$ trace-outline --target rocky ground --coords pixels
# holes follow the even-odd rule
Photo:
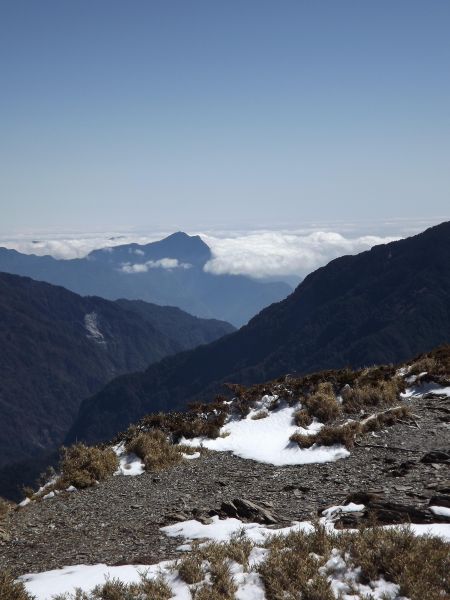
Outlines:
[[[121,476],[113,477],[93,488],[71,493],[64,493],[52,499],[32,503],[25,507],[11,512],[0,526],[0,568],[9,567],[15,575],[58,568],[66,565],[94,563],[121,564],[149,564],[176,556],[178,541],[164,536],[159,529],[162,525],[197,516],[204,519],[210,511],[220,511],[221,504],[240,497],[250,500],[267,510],[279,524],[316,517],[319,510],[334,504],[341,504],[355,492],[371,493],[374,504],[392,503],[387,507],[402,520],[408,520],[408,514],[424,522],[433,517],[427,509],[434,496],[439,496],[441,506],[450,501],[450,448],[449,399],[433,396],[413,399],[409,402],[415,415],[416,425],[403,422],[375,435],[366,435],[351,452],[351,456],[333,463],[300,466],[276,467],[238,458],[228,453],[209,452],[194,460],[186,460],[172,469],[157,474],[145,473],[137,477]]]

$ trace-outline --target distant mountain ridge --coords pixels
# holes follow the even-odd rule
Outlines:
[[[450,222],[446,222],[413,237],[379,246],[357,255],[338,258],[309,275],[288,298],[268,307],[237,332],[209,345],[171,357],[149,367],[145,372],[126,375],[111,382],[99,393],[84,402],[67,441],[77,438],[94,441],[107,439],[148,412],[183,408],[188,401],[208,397],[226,382],[256,383],[292,372],[300,374],[328,368],[355,367],[401,361],[450,341]]]
[[[178,232],[161,240],[144,245],[128,244],[92,251],[86,258],[66,260],[56,259],[50,256],[28,255],[0,247],[0,271],[30,277],[56,285],[61,285],[80,295],[95,295],[112,300],[122,298],[146,301],[162,305],[176,306],[196,316],[224,320],[236,326],[240,326],[265,307],[286,297],[292,290],[288,284],[281,282],[261,282],[245,276],[235,275],[217,275],[205,272],[204,267],[212,256],[210,248],[199,236],[190,236],[182,232]]]
[[[0,414],[0,466],[52,449],[63,441],[82,399],[97,391],[112,378],[124,373],[144,368],[168,355],[210,342],[235,330],[230,324],[220,321],[199,319],[172,307],[164,307],[136,301],[124,301],[113,302],[96,297],[82,297],[63,288],[14,275],[0,273]]]

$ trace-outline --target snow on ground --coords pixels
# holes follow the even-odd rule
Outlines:
[[[450,508],[442,506],[430,506],[430,510],[435,514],[441,516],[449,517],[450,519]]]
[[[192,600],[189,588],[177,575],[174,561],[164,561],[154,565],[126,565],[113,567],[102,564],[69,566],[61,569],[35,574],[24,575],[21,579],[30,593],[35,595],[36,600],[51,600],[54,595],[73,592],[77,587],[84,591],[88,591],[110,579],[116,578],[126,583],[140,582],[140,573],[145,573],[150,579],[162,575],[172,590],[174,600]],[[310,522],[294,522],[291,526],[275,530],[256,523],[245,523],[233,518],[222,520],[215,516],[208,526],[194,520],[179,523],[161,528],[162,532],[171,537],[180,537],[189,543],[179,548],[189,550],[191,541],[196,540],[223,542],[229,540],[231,536],[244,530],[246,534],[256,545],[251,554],[249,562],[252,567],[264,560],[268,550],[257,546],[266,541],[272,534],[285,535],[295,531],[313,531],[314,525]],[[358,597],[350,592],[352,585],[359,595],[372,594],[373,600],[407,600],[398,596],[398,586],[380,579],[363,586],[358,580],[359,569],[350,563],[348,557],[342,557],[338,550],[333,551],[327,563],[321,568],[321,572],[328,577],[334,594],[338,598],[340,592],[342,600],[354,600]],[[246,573],[241,565],[232,562],[231,570],[238,588],[236,600],[267,600],[258,574],[253,572]],[[416,535],[436,534],[450,543],[450,524],[414,525],[410,526]],[[350,504],[329,508],[320,522],[330,531],[335,531],[332,519],[339,513],[356,511],[363,509],[364,505]]]
[[[117,470],[113,475],[125,475],[134,476],[141,475],[145,470],[145,466],[141,459],[137,455],[133,453],[126,453],[123,441],[122,443],[118,444],[112,448],[116,454],[119,460],[119,466]]]
[[[403,399],[407,399],[413,397],[420,397],[425,394],[431,393],[443,395],[450,396],[450,387],[443,387],[433,382],[427,382],[411,387],[407,388],[405,392],[401,393],[400,395]]]
[[[77,588],[87,592],[91,590],[96,586],[104,584],[107,579],[118,579],[125,583],[140,583],[140,573],[145,574],[151,579],[157,578],[161,573],[172,588],[175,600],[191,600],[191,595],[188,586],[172,573],[170,567],[172,562],[166,561],[155,565],[127,565],[111,567],[104,564],[71,566],[38,574],[25,575],[21,579],[29,593],[35,596],[37,600],[51,600],[55,595],[73,592]]]
[[[98,318],[97,313],[93,312],[85,315],[84,318],[84,324],[87,331],[87,337],[92,339],[96,341],[101,344],[106,344],[104,336],[99,329],[98,324]]]
[[[200,446],[217,451],[229,451],[242,458],[279,466],[330,462],[349,456],[349,452],[341,445],[327,447],[315,445],[307,449],[300,449],[297,444],[290,442],[289,438],[294,432],[299,431],[306,434],[316,433],[323,425],[316,421],[306,429],[300,428],[295,425],[293,416],[298,407],[283,407],[269,412],[267,417],[260,419],[251,419],[271,397],[265,396],[257,407],[249,413],[246,418],[231,420],[222,427],[221,436],[215,439],[201,438],[187,439],[183,438],[179,443],[194,446]]]

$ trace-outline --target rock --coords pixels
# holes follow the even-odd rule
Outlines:
[[[229,517],[237,518],[246,521],[268,524],[274,524],[278,523],[278,519],[268,510],[248,500],[237,498],[229,502],[226,501],[222,502],[220,511]]]
[[[434,450],[425,454],[420,461],[423,463],[450,463],[450,451],[446,449],[442,449],[438,450]]]
[[[439,494],[431,497],[429,503],[430,507],[432,505],[442,506],[445,507],[450,508],[450,495],[443,494]]]

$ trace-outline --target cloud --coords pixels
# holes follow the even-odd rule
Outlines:
[[[124,263],[121,267],[121,271],[128,274],[148,272],[151,269],[161,268],[163,269],[170,270],[180,268],[187,269],[193,266],[188,263],[181,263],[176,259],[168,258],[164,258],[154,261],[150,260],[143,263],[138,263],[134,264],[128,263]]]
[[[396,236],[383,236],[367,235],[355,237],[345,237],[340,233],[329,231],[319,231],[307,233],[299,232],[256,231],[237,235],[233,237],[216,237],[209,235],[203,235],[204,240],[212,248],[213,258],[205,265],[205,271],[216,274],[241,274],[259,278],[291,276],[302,277],[333,259],[346,254],[353,254],[369,249],[375,245],[386,243],[400,238]]]
[[[186,231],[192,235],[200,235],[211,249],[212,258],[205,267],[208,272],[218,274],[241,274],[259,278],[301,278],[333,259],[346,254],[353,254],[369,249],[375,245],[402,238],[424,230],[428,226],[435,224],[443,219],[418,220],[399,219],[389,221],[375,222],[310,224],[301,229],[255,230],[233,231]],[[111,232],[84,234],[23,235],[12,238],[0,238],[0,245],[26,253],[41,255],[48,254],[58,258],[82,258],[94,249],[107,248],[130,243],[144,244],[164,238],[173,231],[125,232]],[[143,251],[136,247],[123,271],[130,273],[144,272],[152,268],[186,268],[186,266],[167,263],[134,263],[133,256],[138,260]]]

